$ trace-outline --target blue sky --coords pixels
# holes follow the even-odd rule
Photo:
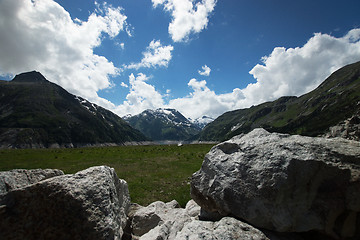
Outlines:
[[[5,34],[0,35],[0,73],[3,79],[9,79],[17,73],[34,70],[40,71],[45,77],[72,92],[113,111],[119,115],[136,114],[146,109],[164,107],[175,108],[188,117],[195,118],[205,115],[216,117],[227,111],[248,107],[286,95],[301,95],[315,88],[335,70],[347,64],[360,60],[360,20],[358,12],[360,5],[359,0],[329,1],[241,0],[237,1],[221,0],[119,0],[100,1],[0,0],[0,31]]]

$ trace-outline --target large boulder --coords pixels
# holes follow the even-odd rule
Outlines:
[[[191,185],[191,193],[193,198],[202,208],[206,212],[221,216],[233,216],[243,219],[254,226],[281,232],[305,232],[313,230],[324,232],[334,237],[351,237],[360,236],[360,143],[339,138],[331,139],[304,137],[304,136],[270,133],[262,129],[256,129],[248,134],[235,137],[212,148],[206,156],[201,169],[193,175]]]
[[[15,189],[7,193],[0,202],[0,239],[121,239],[127,219],[127,212],[130,205],[130,199],[127,184],[124,180],[120,180],[113,169],[105,166],[93,167],[79,172],[75,174],[53,177],[22,188]]]
[[[15,169],[13,170],[0,172],[0,198],[8,192],[15,189],[24,187],[28,185],[33,184],[46,179],[60,175],[64,175],[63,171],[56,169],[33,169],[29,170],[23,169]]]

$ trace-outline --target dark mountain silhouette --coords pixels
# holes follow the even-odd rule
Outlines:
[[[79,146],[110,143],[120,144],[130,141],[141,141],[146,140],[146,137],[115,114],[82,98],[71,94],[59,86],[46,80],[45,77],[38,72],[34,71],[17,75],[12,81],[0,81],[0,146],[5,147],[47,147],[59,145],[62,146]]]

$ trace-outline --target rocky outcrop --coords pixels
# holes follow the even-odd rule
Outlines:
[[[358,113],[334,126],[330,127],[328,132],[324,136],[330,138],[337,137],[341,137],[347,139],[353,140],[360,141],[360,114]]]
[[[29,185],[11,190],[0,200],[0,239],[122,239],[123,231],[127,221],[127,213],[130,205],[130,201],[127,184],[124,180],[119,179],[113,169],[105,166],[88,168],[75,174],[54,177]],[[14,186],[18,186],[15,182]]]
[[[360,237],[360,142],[337,138],[333,139],[302,137],[297,135],[292,136],[286,134],[270,133],[262,129],[256,129],[248,134],[235,137],[212,148],[206,156],[201,169],[193,175],[191,185],[191,193],[194,200],[201,206],[203,211],[222,217],[231,215],[244,220],[254,226],[280,232],[305,232],[313,230],[323,232],[335,238]]]

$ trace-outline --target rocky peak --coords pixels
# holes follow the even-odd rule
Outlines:
[[[193,119],[189,119],[191,122],[197,126],[202,129],[208,124],[214,121],[214,119],[210,117],[206,116],[201,116],[203,117],[200,117],[194,120]]]
[[[34,71],[30,71],[32,72],[27,72],[16,75],[14,79],[11,81],[15,82],[19,82],[26,83],[24,82],[31,83],[40,83],[49,82],[40,72]]]
[[[145,116],[153,118],[159,118],[164,120],[168,122],[172,122],[181,124],[186,123],[190,123],[188,119],[184,117],[181,113],[174,109],[164,108],[159,108],[155,110],[146,110],[139,115],[144,116]]]
[[[201,129],[197,125],[193,123],[178,111],[174,109],[164,108],[159,108],[155,110],[148,109],[139,114],[130,117],[126,116],[124,119],[133,127],[139,130],[146,136],[153,140],[164,140],[181,141],[186,140],[192,137],[198,133]]]

